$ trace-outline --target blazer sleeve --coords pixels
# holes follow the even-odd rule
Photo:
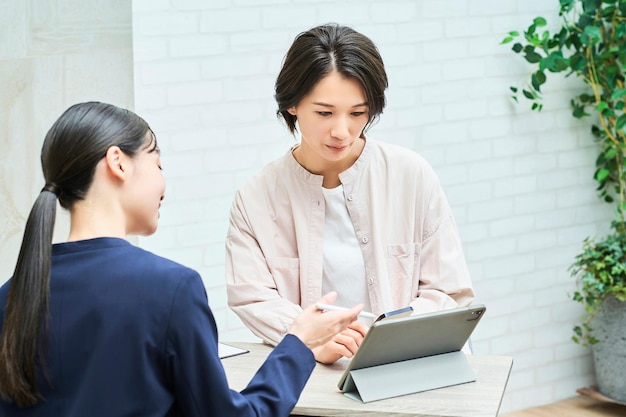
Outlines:
[[[273,350],[246,388],[241,392],[230,390],[218,353],[216,323],[207,302],[206,293],[200,277],[196,273],[181,280],[173,300],[169,322],[167,326],[166,359],[166,367],[173,386],[177,404],[185,416],[213,416],[220,415],[237,417],[267,415],[278,416],[288,416],[295,405],[315,365],[313,354],[296,336],[289,335]]]

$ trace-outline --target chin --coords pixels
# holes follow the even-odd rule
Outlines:
[[[134,234],[140,236],[149,236],[153,235],[156,231],[157,229],[157,225],[153,225],[155,226],[149,226],[135,232],[131,232],[128,234]]]
[[[350,153],[349,151],[344,151],[344,152],[337,154],[339,153],[333,153],[326,158],[329,162],[340,162],[349,157]]]

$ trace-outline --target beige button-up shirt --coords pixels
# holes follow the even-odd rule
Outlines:
[[[469,305],[474,295],[457,228],[450,207],[431,166],[419,155],[405,148],[367,139],[364,149],[356,162],[339,176],[344,190],[347,208],[362,250],[372,311],[377,314],[411,305],[416,313],[426,312]],[[322,188],[323,177],[309,172],[296,162],[291,151],[267,166],[237,191],[230,214],[230,223],[226,243],[226,275],[229,306],[256,335],[272,345],[278,343],[302,309],[318,301],[322,295],[323,243],[325,204]]]

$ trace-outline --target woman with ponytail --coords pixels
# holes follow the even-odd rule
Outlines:
[[[41,154],[45,183],[30,212],[13,276],[0,290],[0,417],[37,416],[91,417],[154,416],[246,416],[259,415],[286,416],[290,412],[316,363],[310,349],[324,343],[355,320],[361,306],[342,312],[320,312],[312,306],[297,317],[284,341],[275,348],[245,391],[230,391],[218,354],[216,325],[198,272],[131,245],[125,238],[128,234],[149,235],[156,231],[165,185],[156,138],[147,123],[136,114],[109,104],[88,101],[68,108],[46,134]],[[57,201],[70,212],[71,225],[67,242],[52,244]],[[331,292],[319,301],[332,304],[337,295]]]

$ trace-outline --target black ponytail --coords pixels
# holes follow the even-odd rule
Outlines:
[[[45,353],[39,337],[48,338],[48,311],[51,247],[55,220],[57,199],[54,193],[42,190],[35,202],[28,217],[20,251],[8,295],[8,299],[0,341],[0,394],[5,401],[13,400],[20,406],[33,405],[41,399],[36,381],[37,375],[36,368],[39,363],[45,371]]]

